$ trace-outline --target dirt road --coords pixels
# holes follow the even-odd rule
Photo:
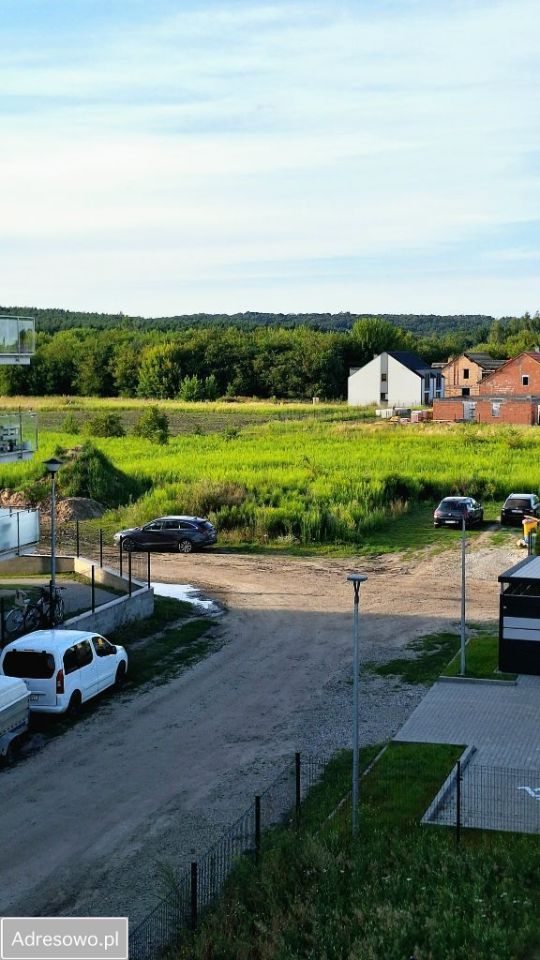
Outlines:
[[[366,659],[389,659],[413,637],[445,628],[459,616],[459,556],[454,552],[407,561],[392,557],[365,562],[237,556],[222,554],[156,558],[152,571],[156,580],[193,583],[226,605],[227,612],[214,628],[223,642],[221,648],[178,678],[165,685],[111,698],[67,733],[0,776],[0,914],[68,913],[123,914],[137,921],[156,903],[158,864],[183,864],[199,853],[238,815],[294,749],[326,753],[349,742],[351,589],[345,578],[352,568],[369,574],[362,595],[362,654]],[[362,680],[362,741],[371,742],[393,735],[424,692],[373,676]],[[497,618],[498,588],[491,568],[501,570],[520,558],[506,550],[479,543],[471,563],[469,617],[477,621]]]

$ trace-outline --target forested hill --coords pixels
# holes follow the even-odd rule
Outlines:
[[[235,327],[246,330],[261,327],[295,328],[300,326],[329,331],[349,331],[359,316],[371,317],[375,315],[359,312],[286,314],[282,313],[247,312],[234,314],[208,314],[204,313],[151,318],[113,314],[21,307],[0,307],[0,313],[37,317],[39,331],[54,333],[69,328],[122,329],[155,330],[164,332],[201,327]],[[378,314],[377,316],[390,322],[395,326],[419,336],[438,336],[457,332],[466,334],[472,342],[484,340],[493,322],[494,317],[478,315],[452,315],[448,316],[403,314]]]

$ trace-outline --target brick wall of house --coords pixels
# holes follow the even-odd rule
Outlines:
[[[540,353],[533,355],[524,353],[509,361],[497,370],[485,377],[479,387],[479,395],[507,395],[528,396],[540,394]],[[523,377],[528,377],[528,382],[523,382]]]
[[[476,405],[474,421],[479,423],[526,425],[532,425],[537,424],[539,420],[540,396],[531,398],[515,399],[510,398],[506,399],[502,397],[476,397],[473,401]],[[433,419],[440,421],[452,421],[463,420],[464,416],[463,399],[445,399],[433,401]]]
[[[445,399],[443,400],[433,400],[433,420],[448,421],[454,421],[463,419],[463,400]]]
[[[458,397],[462,396],[463,387],[470,390],[470,396],[478,395],[479,391],[479,384],[482,378],[483,370],[479,365],[465,356],[461,356],[449,363],[443,368],[442,372],[445,378],[445,397]],[[468,379],[464,374],[468,372]]]

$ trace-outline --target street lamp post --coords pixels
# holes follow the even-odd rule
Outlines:
[[[466,515],[464,511],[462,518],[461,558],[461,618],[460,641],[460,675],[464,676],[466,671]]]
[[[50,586],[51,601],[50,605],[51,613],[54,607],[54,593],[56,585],[56,474],[63,463],[54,457],[43,463],[47,471],[51,478],[51,545]]]
[[[352,722],[352,745],[353,753],[352,776],[352,833],[354,837],[357,833],[358,821],[359,786],[359,607],[360,585],[367,580],[367,576],[360,574],[350,574],[346,579],[353,583],[354,593],[353,638],[353,699]]]

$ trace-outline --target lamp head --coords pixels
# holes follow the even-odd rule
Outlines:
[[[63,465],[63,462],[53,457],[43,463],[46,468],[48,473],[54,476],[58,472],[59,468]]]
[[[357,573],[352,573],[347,576],[347,580],[352,582],[355,584],[359,584],[367,581],[368,577],[364,575]]]

